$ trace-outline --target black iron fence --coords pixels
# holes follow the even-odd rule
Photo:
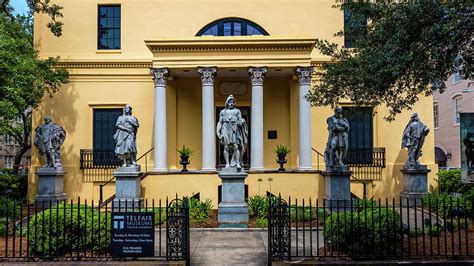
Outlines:
[[[0,261],[82,260],[90,260],[137,259],[133,254],[126,258],[117,258],[112,247],[112,229],[114,225],[112,218],[118,213],[153,213],[154,242],[152,254],[139,259],[152,260],[180,260],[189,265],[190,254],[189,245],[189,208],[187,199],[174,199],[169,202],[151,201],[146,200],[130,204],[126,202],[112,202],[101,207],[96,206],[94,201],[82,200],[78,197],[77,201],[52,201],[36,203],[8,203],[0,204]]]
[[[427,198],[421,202],[407,201],[399,199],[369,200],[346,200],[337,201],[317,200],[301,201],[274,197],[269,199],[268,218],[268,260],[270,265],[272,261],[291,261],[296,259],[341,258],[345,260],[391,260],[454,259],[474,259],[473,202],[464,198],[443,197],[437,198]]]

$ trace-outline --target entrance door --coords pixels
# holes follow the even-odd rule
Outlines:
[[[249,136],[248,134],[248,144],[247,149],[243,157],[243,167],[247,170],[250,166],[250,151],[251,147],[250,138],[251,127],[250,112],[250,107],[245,107],[239,106],[238,108],[241,112],[243,118],[247,123]],[[216,165],[217,163],[216,168],[221,168],[225,167],[225,161],[223,153],[224,145],[221,145],[218,139],[216,137],[216,158],[217,160]],[[216,107],[216,122],[220,121],[219,120],[219,116],[220,112],[225,108],[223,107]]]

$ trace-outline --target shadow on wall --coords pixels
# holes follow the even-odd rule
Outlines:
[[[393,191],[395,195],[393,196],[398,197],[400,193],[403,189],[403,175],[401,171],[403,168],[408,154],[406,149],[400,149],[393,166],[392,171],[391,177],[393,177],[388,181],[394,182],[390,185],[391,191]]]
[[[47,115],[51,116],[53,122],[63,127],[66,132],[66,137],[65,142],[61,148],[61,159],[66,172],[67,172],[64,178],[64,187],[68,198],[73,198],[78,196],[82,191],[82,175],[79,174],[79,164],[80,160],[79,155],[79,148],[75,148],[70,136],[75,135],[78,117],[78,112],[75,108],[74,104],[79,97],[73,82],[62,88],[50,98],[48,97],[44,99],[41,117],[37,117],[41,121],[36,121],[36,125],[39,125],[43,123],[43,117]],[[37,191],[37,176],[35,175],[34,181],[29,184],[34,187],[34,191]],[[66,188],[74,188],[75,195],[68,194],[69,190]]]

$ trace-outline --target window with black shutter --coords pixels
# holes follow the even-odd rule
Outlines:
[[[111,109],[93,109],[93,159],[95,165],[117,165],[117,159],[114,154],[115,144],[113,137],[115,133],[116,129],[116,122],[118,117],[123,114],[123,109],[119,108],[115,108]]]
[[[368,164],[372,163],[373,157],[373,115],[373,109],[369,107],[343,107],[343,115],[348,121],[350,125],[349,138],[349,147],[347,156],[345,162],[347,164]]]

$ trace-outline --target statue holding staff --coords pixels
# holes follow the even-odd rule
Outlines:
[[[60,148],[64,141],[66,137],[66,133],[64,129],[60,126],[52,122],[51,116],[44,116],[44,124],[40,126],[35,129],[35,140],[34,144],[39,150],[40,154],[44,157],[45,163],[43,166],[45,168],[57,168],[62,166],[60,155]]]

